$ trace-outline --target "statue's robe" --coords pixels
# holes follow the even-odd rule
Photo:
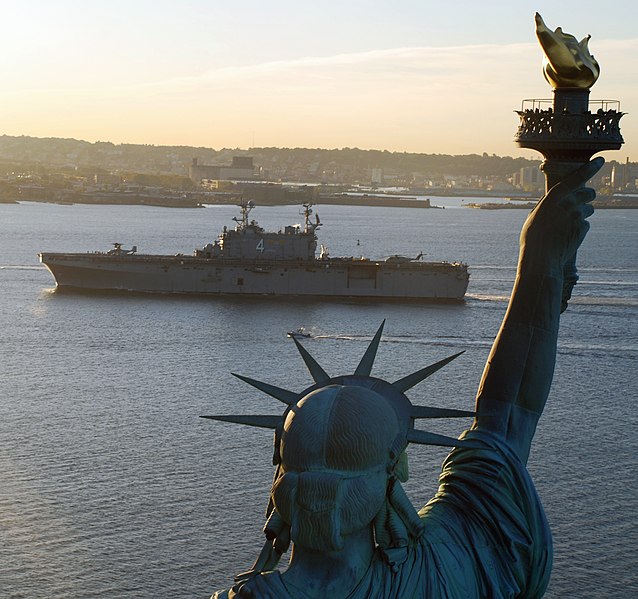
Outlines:
[[[542,596],[548,584],[552,560],[551,535],[543,509],[527,470],[509,446],[497,436],[486,431],[475,430],[464,433],[463,438],[480,442],[481,449],[455,448],[444,462],[437,494],[419,513],[425,525],[424,534],[404,548],[378,549],[367,573],[347,598],[354,599],[465,599],[535,598]],[[264,573],[247,582],[238,593],[223,591],[212,597],[219,599],[249,597],[264,599],[302,599],[287,589],[280,572]]]

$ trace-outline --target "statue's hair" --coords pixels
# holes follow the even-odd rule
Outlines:
[[[273,499],[275,507],[283,519],[291,528],[291,540],[302,547],[323,551],[336,551],[343,547],[344,537],[370,524],[383,506],[386,495],[387,477],[377,475],[386,473],[384,469],[375,475],[369,473],[354,477],[344,477],[341,473],[321,472],[283,472],[273,486]]]

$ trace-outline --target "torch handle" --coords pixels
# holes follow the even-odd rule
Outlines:
[[[560,161],[552,159],[547,159],[541,164],[541,169],[544,173],[546,178],[546,192],[584,164],[586,162],[564,161]],[[561,313],[565,311],[571,298],[573,289],[579,279],[576,264],[576,253],[566,262],[563,271],[563,287],[561,303]]]

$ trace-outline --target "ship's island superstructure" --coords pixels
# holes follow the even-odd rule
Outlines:
[[[317,258],[317,230],[321,225],[317,214],[313,222],[311,204],[304,204],[305,225],[288,226],[280,232],[268,232],[248,217],[254,205],[248,202],[240,205],[242,217],[234,218],[236,225],[233,229],[225,228],[215,241],[195,251],[193,255],[149,255],[137,253],[136,246],[126,251],[119,242],[109,252],[65,253],[44,252],[39,254],[40,261],[53,273],[58,288],[103,291],[120,291],[182,294],[300,296],[322,298],[349,298],[446,301],[461,301],[464,297],[469,279],[467,265],[461,263],[431,262],[400,256],[393,256],[384,260],[330,257],[323,245]]]

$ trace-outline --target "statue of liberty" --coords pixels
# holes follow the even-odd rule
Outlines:
[[[541,597],[547,587],[552,563],[551,533],[526,465],[534,433],[549,393],[554,368],[560,315],[571,292],[572,273],[564,274],[588,230],[595,191],[582,186],[601,168],[604,159],[596,157],[553,187],[530,213],[521,233],[517,275],[508,308],[483,372],[473,412],[412,405],[404,393],[453,359],[455,355],[391,383],[370,375],[382,331],[382,324],[353,374],[331,378],[298,341],[294,340],[315,382],[301,394],[245,377],[239,377],[286,405],[283,416],[207,416],[215,419],[274,429],[276,469],[265,528],[266,544],[250,572],[237,576],[233,588],[213,594],[213,598],[341,599],[480,598]],[[436,496],[417,513],[400,484],[408,479],[406,449],[409,443],[454,446],[443,464]],[[472,427],[455,439],[414,428],[418,419],[463,416],[474,415]],[[281,572],[275,567],[292,543],[289,567]]]

